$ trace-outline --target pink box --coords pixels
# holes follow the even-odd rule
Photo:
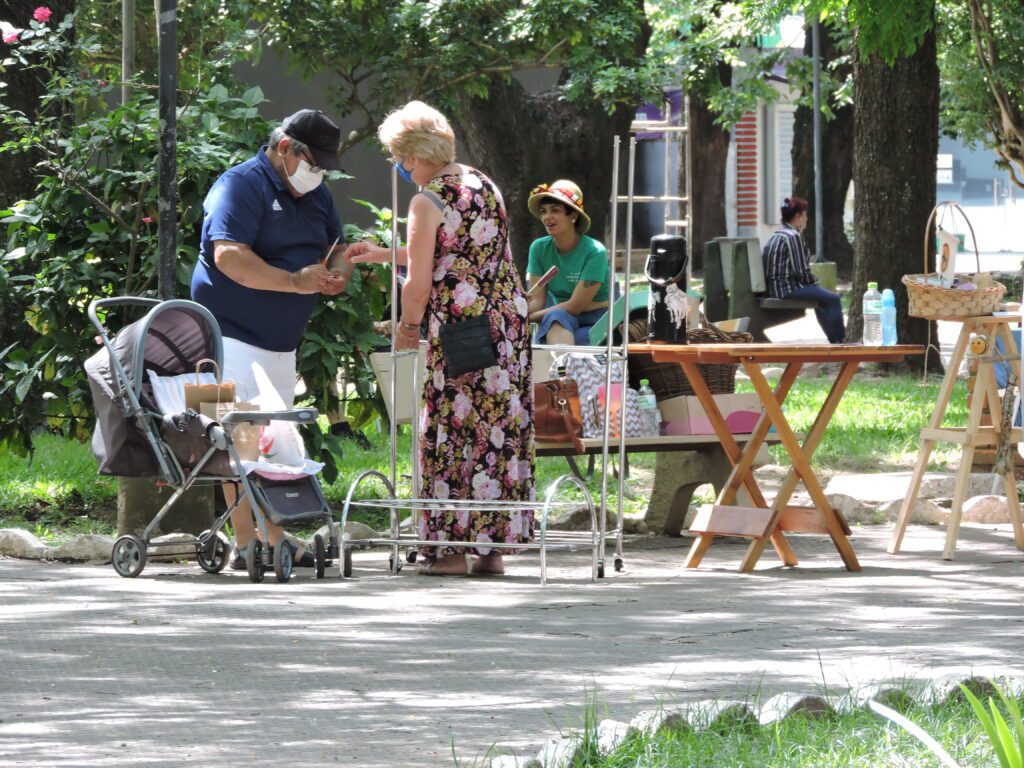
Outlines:
[[[715,434],[710,422],[696,396],[680,396],[662,401],[658,404],[662,419],[661,431],[664,436]],[[714,394],[715,401],[731,433],[746,434],[752,432],[763,412],[756,393]]]

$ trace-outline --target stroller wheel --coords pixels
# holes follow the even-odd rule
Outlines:
[[[196,544],[196,559],[201,568],[208,573],[213,574],[219,573],[227,565],[230,546],[227,537],[219,530],[215,535],[211,535],[210,531],[206,530],[199,537],[208,539],[205,546],[199,543]]]
[[[353,568],[353,562],[352,549],[345,547],[343,554],[342,573],[344,577],[348,578],[352,576]]]
[[[324,579],[326,563],[326,552],[323,537],[319,534],[314,535],[315,561],[315,574],[317,579]]]
[[[273,563],[274,571],[277,581],[281,583],[287,583],[291,578],[293,566],[293,555],[291,547],[288,542],[282,540],[277,547],[274,548],[273,559]]]
[[[145,567],[147,560],[146,544],[136,536],[126,535],[118,538],[115,543],[112,550],[112,564],[115,571],[119,575],[126,578],[133,578],[139,575]]]
[[[246,567],[251,583],[262,583],[264,576],[264,569],[261,552],[262,548],[262,543],[257,540],[251,543],[246,552]]]
[[[416,564],[418,554],[416,549],[409,549],[406,554],[406,559],[407,563],[412,564]]]

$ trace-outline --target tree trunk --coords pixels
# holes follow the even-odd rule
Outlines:
[[[607,227],[609,223],[613,140],[615,135],[626,136],[635,110],[621,106],[610,116],[599,103],[570,103],[558,92],[530,94],[515,80],[507,82],[497,77],[491,82],[487,99],[465,99],[455,120],[459,138],[466,147],[475,166],[492,177],[502,191],[510,219],[510,242],[517,266],[524,274],[530,243],[544,234],[542,226],[527,210],[529,191],[536,185],[564,178],[574,180],[583,191],[584,208],[592,220],[590,235],[609,246]]]
[[[693,269],[702,269],[703,245],[713,238],[727,235],[727,227],[725,207],[725,185],[730,133],[713,123],[717,115],[710,111],[705,100],[698,93],[690,96],[688,120],[689,127],[690,155],[692,164],[690,197],[691,231],[686,233],[688,239],[692,239]],[[731,65],[719,64],[718,75],[723,85],[731,84]],[[686,194],[685,159],[680,164],[679,195]]]
[[[853,248],[846,236],[843,218],[846,197],[853,174],[854,138],[854,106],[849,105],[835,110],[835,117],[829,121],[822,117],[822,144],[823,242],[825,260],[836,263],[839,275],[844,279],[849,279],[853,272]],[[810,213],[804,235],[812,252],[818,253],[815,212],[818,204],[814,194],[813,107],[800,106],[796,111],[792,154],[794,174],[793,193],[809,201]],[[842,54],[827,25],[820,27],[820,44],[822,69]],[[849,74],[849,66],[844,66],[835,73],[842,80]],[[805,51],[811,52],[811,30],[807,30]]]
[[[926,222],[935,203],[935,173],[938,138],[939,83],[934,30],[929,32],[913,56],[900,58],[889,67],[879,56],[857,56],[855,66],[854,160],[855,198],[855,223],[853,292],[848,331],[849,339],[861,338],[862,320],[860,299],[869,281],[877,281],[880,289],[892,287],[897,299],[897,325],[900,342],[924,344],[930,339],[937,346],[937,333],[934,323],[907,316],[907,294],[899,279],[905,274],[922,272],[922,244]],[[942,369],[938,354],[929,354],[929,369]],[[920,369],[923,360],[919,357],[908,358],[909,366]]]

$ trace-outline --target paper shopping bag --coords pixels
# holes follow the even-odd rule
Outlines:
[[[259,444],[260,426],[248,423],[238,423],[233,426],[230,433],[232,442],[241,459],[245,461],[255,461],[259,458],[258,442]],[[200,413],[219,422],[224,415],[231,411],[260,411],[259,405],[248,402],[223,402],[219,403],[200,403]]]
[[[235,382],[222,382],[219,368],[214,360],[204,359],[198,362],[196,366],[196,383],[185,383],[184,388],[186,409],[190,408],[198,412],[202,403],[234,403],[235,397]],[[199,370],[204,363],[208,363],[214,367],[218,384],[205,384],[199,383]]]

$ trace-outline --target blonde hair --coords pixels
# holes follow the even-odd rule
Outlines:
[[[442,166],[455,160],[455,142],[454,133],[447,119],[435,109],[420,101],[412,101],[388,115],[378,128],[378,138],[394,157],[403,160],[408,157],[414,157]]]

